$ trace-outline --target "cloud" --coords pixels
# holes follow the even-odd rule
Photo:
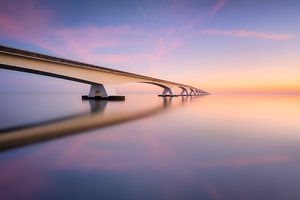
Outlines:
[[[242,29],[236,30],[232,30],[214,29],[205,29],[200,32],[203,34],[208,35],[212,35],[229,36],[243,38],[252,38],[264,40],[278,40],[276,41],[288,40],[293,38],[297,35],[292,34],[280,33],[273,33],[261,32],[246,30]]]
[[[176,31],[171,28],[149,31],[127,25],[111,26],[102,27],[94,25],[75,27],[52,27],[51,24],[52,17],[49,15],[44,15],[44,11],[40,9],[34,9],[34,6],[27,6],[17,14],[12,14],[8,12],[4,12],[0,13],[0,37],[7,38],[18,41],[34,44],[58,56],[96,64],[122,64],[130,62],[142,61],[155,62],[161,59],[171,51],[179,46],[180,42]]]
[[[128,38],[140,35],[141,33],[140,31],[131,27],[125,25],[123,26],[107,27],[89,26],[70,28],[65,27],[56,29],[52,34],[48,35],[48,40],[41,38],[36,39],[34,43],[58,55],[91,63],[111,63],[115,64],[127,62],[129,58],[124,54],[118,54],[110,49],[117,49],[124,46],[128,45],[132,42]]]
[[[19,2],[14,0],[4,2],[0,10],[0,37],[35,45],[44,49],[57,56],[100,65],[131,65],[132,63],[139,64],[143,63],[143,66],[160,66],[166,56],[182,45],[188,39],[189,35],[196,26],[205,19],[201,14],[194,9],[192,2],[188,1],[184,2],[176,0],[169,1],[165,4],[162,4],[159,12],[154,9],[145,8],[145,17],[144,21],[150,22],[155,22],[155,28],[148,29],[142,25],[125,24],[112,26],[100,26],[93,24],[69,27],[55,24],[55,22],[60,20],[56,14],[38,6],[39,4],[34,0],[26,2]],[[217,12],[225,5],[225,0],[218,0],[211,8],[212,15]],[[15,11],[16,5],[23,8]],[[159,21],[162,24],[169,24],[165,26],[157,25]]]
[[[25,40],[31,42],[33,38],[39,37],[43,35],[50,27],[49,23],[52,19],[50,14],[46,11],[43,11],[39,9],[36,9],[34,2],[28,3],[23,1],[17,2],[12,1],[12,2],[7,1],[2,3],[1,2],[0,13],[0,36],[9,37],[9,38]],[[16,7],[20,7],[21,9],[16,10]]]
[[[211,16],[216,14],[218,11],[222,9],[226,2],[225,0],[218,0],[212,7],[209,13],[210,16],[211,14]]]

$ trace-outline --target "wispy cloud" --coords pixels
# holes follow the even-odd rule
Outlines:
[[[203,34],[208,35],[212,35],[229,36],[243,38],[252,38],[264,40],[275,40],[279,41],[284,40],[288,40],[293,38],[297,35],[292,34],[282,33],[275,33],[261,32],[246,30],[245,29],[233,30],[213,29],[205,29],[200,32]]]
[[[185,1],[171,0],[163,3],[158,11],[145,8],[145,17],[144,21],[155,22],[155,28],[150,30],[142,25],[126,24],[111,26],[101,26],[93,24],[68,27],[68,26],[55,25],[54,21],[59,21],[58,17],[54,13],[39,7],[35,0],[19,3],[15,0],[4,2],[0,10],[0,37],[7,38],[36,45],[58,56],[74,59],[97,64],[126,64],[134,62],[142,62],[148,65],[159,66],[159,62],[165,58],[170,53],[185,43],[190,32],[204,19],[207,12],[214,14],[220,10],[225,4],[225,0],[219,0],[204,12],[200,13],[195,10],[190,1]],[[22,8],[16,13],[14,9],[17,5]],[[163,25],[156,25],[160,23]]]
[[[24,4],[23,8],[16,14],[10,9],[14,7],[16,2],[6,2],[4,7],[0,8],[0,37],[7,38],[36,45],[58,56],[74,59],[97,64],[123,64],[131,62],[157,62],[170,52],[175,49],[181,44],[181,40],[178,34],[178,29],[168,28],[147,31],[142,28],[133,27],[129,25],[107,26],[98,26],[94,25],[71,27],[52,26],[53,16],[48,12],[40,8],[38,10],[33,0],[32,2]]]
[[[217,0],[217,1],[212,7],[209,13],[209,15],[214,15],[220,10],[221,10],[224,5],[225,5],[226,1],[227,0]]]
[[[126,25],[106,27],[92,26],[84,26],[72,28],[64,27],[57,27],[53,29],[49,24],[48,18],[44,17],[43,20],[24,21],[20,20],[18,16],[13,16],[3,13],[0,16],[0,27],[1,25],[0,36],[2,37],[33,44],[51,52],[59,56],[81,60],[87,62],[99,64],[120,64],[143,59],[147,61],[157,61],[173,49],[176,48],[178,43],[176,39],[173,41],[173,36],[170,37],[170,32],[168,29],[159,31],[159,35],[152,32],[147,32]],[[30,19],[41,18],[41,12],[32,10],[30,6],[26,11],[31,13]],[[118,50],[127,47],[134,48],[139,48],[138,45],[148,45],[147,49],[128,51],[130,52],[125,52]]]
[[[141,61],[150,62],[157,62],[170,52],[175,49],[181,44],[181,40],[178,35],[178,31],[171,27],[147,31],[142,28],[135,27],[128,25],[106,26],[86,25],[74,27],[68,27],[54,26],[51,24],[55,16],[41,8],[37,9],[34,1],[27,3],[21,3],[23,8],[17,14],[10,9],[15,7],[16,2],[6,2],[4,6],[0,9],[0,37],[28,43],[36,45],[58,56],[74,59],[97,64],[122,64],[130,62],[137,62]]]
[[[49,30],[50,26],[50,21],[53,21],[51,14],[47,11],[36,9],[34,2],[27,3],[23,1],[18,2],[11,0],[13,1],[7,1],[1,2],[0,13],[0,36],[4,37],[8,37],[14,39],[19,39],[31,42],[31,39],[38,37],[42,35]],[[23,8],[17,10],[15,8]]]

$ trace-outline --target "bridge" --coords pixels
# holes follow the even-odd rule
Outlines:
[[[91,99],[103,98],[112,99],[123,96],[118,96],[113,87],[116,85],[128,83],[146,83],[155,85],[163,88],[162,92],[159,96],[167,97],[168,96],[189,96],[206,95],[210,93],[192,86],[151,77],[122,71],[84,63],[41,54],[3,46],[0,45],[0,68],[11,70],[48,76],[79,82],[91,85],[88,95],[82,97],[84,98]],[[177,87],[181,89],[181,94],[174,94],[174,88]]]

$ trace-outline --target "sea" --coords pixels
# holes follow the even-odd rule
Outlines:
[[[125,101],[89,100],[81,100],[81,94],[47,93],[1,93],[0,98],[0,200],[30,199],[45,200],[64,199],[68,200],[87,199],[164,200],[204,200],[208,199],[217,200],[253,199],[257,200],[300,199],[300,96],[207,95],[203,96],[162,97],[152,94],[126,95]]]

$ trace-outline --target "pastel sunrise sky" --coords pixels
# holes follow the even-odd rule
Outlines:
[[[150,0],[103,1],[95,0],[84,1],[76,0],[69,1],[53,0],[0,0],[0,44],[8,46],[41,53],[89,63],[192,85],[213,93],[300,94],[300,1],[294,0],[168,0],[164,1]],[[0,91],[36,91],[40,90],[59,91],[85,91],[86,87],[79,83],[73,84],[68,81],[18,72],[14,72],[0,69]]]

